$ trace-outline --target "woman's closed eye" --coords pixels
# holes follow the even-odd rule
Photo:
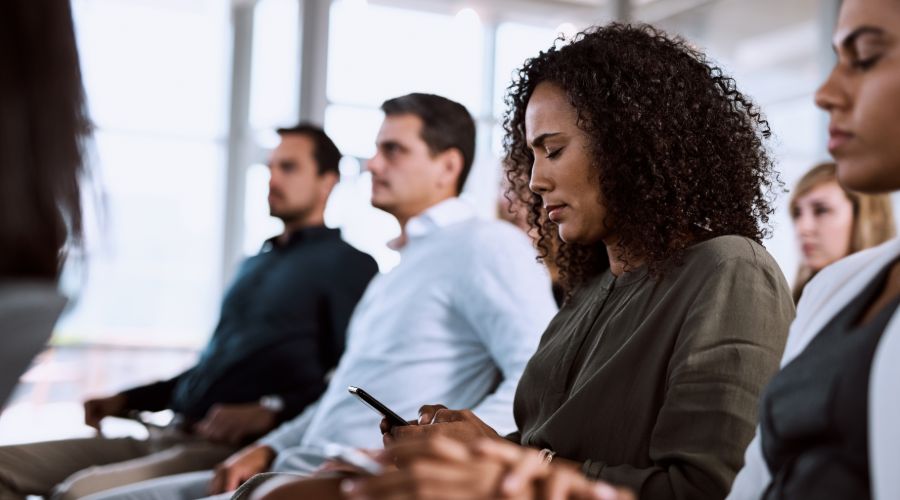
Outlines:
[[[545,158],[549,159],[553,159],[557,157],[561,152],[564,148],[562,147],[553,148],[549,147],[545,147]]]
[[[872,33],[862,33],[853,40],[850,51],[850,62],[851,66],[864,71],[874,66],[882,57],[886,49],[881,35]]]
[[[881,59],[881,55],[870,56],[865,58],[856,57],[850,64],[855,68],[864,71],[871,68]]]

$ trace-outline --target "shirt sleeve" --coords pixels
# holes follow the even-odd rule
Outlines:
[[[542,333],[557,310],[552,294],[549,274],[544,266],[537,262],[534,250],[526,235],[511,227],[498,227],[481,242],[494,248],[480,248],[474,252],[473,269],[460,273],[464,292],[460,294],[459,310],[481,339],[501,373],[502,379],[495,391],[471,410],[501,435],[516,431],[512,408],[516,388],[527,363],[536,350]]]
[[[700,278],[705,280],[689,306],[669,362],[664,400],[651,436],[649,455],[654,465],[642,468],[631,465],[614,465],[588,460],[583,465],[583,472],[590,477],[629,487],[638,492],[641,498],[666,499],[721,499],[727,494],[737,471],[741,468],[745,448],[754,435],[758,413],[758,402],[762,389],[777,369],[794,310],[789,292],[780,271],[774,266],[743,257],[724,260],[712,273]]]
[[[157,382],[123,391],[119,394],[126,396],[126,409],[146,411],[161,411],[170,408],[173,391],[181,378],[190,373],[192,369],[190,369],[169,380]]]
[[[277,416],[277,423],[285,422],[296,417],[308,406],[322,394],[322,386],[318,384],[301,387],[297,387],[294,391],[278,393],[276,395],[282,399],[284,406]]]
[[[289,448],[299,446],[315,414],[320,401],[317,401],[310,405],[299,415],[293,419],[283,423],[277,428],[257,441],[258,444],[270,447],[278,454]]]

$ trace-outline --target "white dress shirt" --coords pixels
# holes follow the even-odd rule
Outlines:
[[[280,453],[273,471],[301,470],[318,448],[329,442],[357,447],[380,448],[383,441],[378,427],[381,417],[347,392],[350,384],[364,389],[408,421],[415,418],[421,405],[439,403],[453,409],[469,409],[502,435],[516,429],[511,408],[518,380],[556,309],[547,270],[535,260],[535,250],[525,233],[506,222],[477,219],[471,206],[455,197],[437,204],[408,222],[399,265],[388,273],[374,277],[349,321],[347,346],[326,392],[312,406],[259,441]]]

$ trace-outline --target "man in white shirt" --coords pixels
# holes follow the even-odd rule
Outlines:
[[[213,471],[167,477],[108,492],[96,498],[193,498],[230,491],[254,475],[264,471],[309,473],[324,462],[323,446],[331,443],[364,448],[381,447],[380,415],[361,405],[347,390],[349,384],[363,388],[406,419],[413,419],[421,405],[438,401],[452,408],[468,408],[501,434],[515,430],[512,405],[517,382],[556,308],[547,271],[536,262],[534,248],[525,233],[505,222],[478,219],[472,208],[458,197],[472,164],[475,150],[475,124],[464,106],[436,95],[411,94],[386,101],[381,107],[386,116],[376,139],[377,152],[367,165],[372,175],[372,204],[397,218],[402,234],[389,244],[401,252],[401,262],[394,270],[374,278],[355,310],[349,326],[347,346],[325,394],[298,417],[230,457]]]

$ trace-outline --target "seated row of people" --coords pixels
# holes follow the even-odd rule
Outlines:
[[[615,24],[582,32],[570,43],[556,46],[527,61],[509,91],[505,167],[512,194],[528,206],[539,250],[554,257],[568,295],[565,304],[546,330],[519,383],[513,408],[517,428],[510,434],[479,418],[478,412],[440,405],[422,406],[416,425],[383,427],[385,444],[400,461],[399,468],[371,479],[344,483],[350,498],[542,498],[533,488],[542,486],[529,475],[509,476],[509,464],[492,457],[500,455],[515,463],[533,455],[592,490],[594,480],[638,493],[643,498],[722,499],[728,492],[756,429],[760,394],[778,367],[795,309],[789,287],[775,261],[760,244],[767,231],[775,172],[765,142],[770,129],[751,101],[699,51],[650,27]],[[279,485],[266,495],[273,498],[338,498],[339,478],[311,478]],[[505,442],[494,455],[471,448],[484,440]],[[244,497],[267,484],[256,479],[238,492]],[[418,443],[417,437],[450,437]]]
[[[565,304],[555,317],[549,282],[525,236],[503,223],[479,221],[458,198],[474,154],[474,122],[461,105],[434,95],[414,94],[387,101],[375,157],[368,163],[373,177],[372,204],[396,216],[403,232],[393,245],[401,251],[401,265],[371,281],[348,322],[346,348],[323,395],[292,420],[281,405],[246,399],[229,401],[228,381],[221,400],[187,417],[167,455],[178,455],[198,441],[219,446],[231,432],[215,433],[217,414],[236,416],[232,403],[276,414],[242,421],[253,429],[229,440],[233,450],[283,420],[281,426],[230,456],[213,470],[169,476],[210,466],[143,467],[144,450],[116,465],[81,458],[91,446],[119,446],[101,438],[87,443],[44,443],[0,448],[0,493],[14,499],[30,492],[66,498],[198,498],[212,493],[237,498],[725,498],[895,498],[900,483],[890,471],[900,460],[893,422],[900,417],[900,402],[893,387],[900,348],[892,319],[900,299],[896,241],[822,269],[804,290],[796,320],[791,292],[779,268],[760,243],[767,234],[777,178],[766,143],[770,127],[752,101],[698,50],[649,26],[611,25],[592,29],[527,61],[509,91],[504,163],[511,197],[526,205],[540,258],[552,259],[565,289]],[[861,8],[862,0],[848,0],[842,8],[837,34],[839,62],[816,99],[834,120],[830,148],[837,160],[837,178],[849,188],[869,193],[900,189],[900,158],[890,138],[897,126],[881,108],[900,105],[893,34],[900,34],[900,12],[886,0]],[[191,371],[166,385],[164,405],[175,406],[179,393],[219,383],[242,366],[237,361],[254,341],[237,334],[225,342],[217,331],[194,370],[211,370],[192,380]],[[327,443],[375,449],[385,443],[384,472],[369,478],[336,478],[322,451]],[[279,174],[322,178],[318,144],[273,155],[272,208],[285,198],[276,181]],[[402,415],[420,414],[409,426],[388,426],[346,394],[347,385],[362,385]],[[126,391],[111,411],[87,412],[91,418],[124,411],[133,398]],[[327,180],[312,198],[324,202],[334,180]],[[280,149],[295,137],[283,130]],[[254,309],[249,299],[236,309]]]
[[[476,125],[464,106],[439,96],[412,93],[383,103],[386,118],[377,139],[378,153],[367,165],[373,176],[372,204],[396,217],[403,230],[391,245],[402,253],[401,265],[375,278],[375,261],[342,241],[339,231],[324,227],[323,215],[327,197],[338,180],[339,151],[321,129],[307,125],[278,130],[282,140],[270,158],[269,212],[284,221],[285,233],[268,241],[259,254],[245,261],[223,300],[220,322],[196,365],[172,379],[85,402],[85,421],[96,428],[105,416],[123,416],[136,411],[174,410],[178,418],[162,432],[153,432],[148,440],[96,437],[0,447],[0,492],[19,496],[34,494],[73,499],[156,477],[192,471],[206,471],[233,455],[214,477],[215,490],[229,491],[252,475],[275,465],[276,470],[315,469],[323,460],[321,444],[335,442],[354,447],[374,447],[381,442],[376,414],[361,410],[347,395],[346,386],[363,383],[404,414],[413,414],[422,401],[443,400],[456,407],[474,408],[492,425],[507,432],[515,428],[510,410],[517,382],[556,308],[546,270],[537,262],[529,237],[508,223],[478,219],[472,206],[458,198],[474,159]],[[199,492],[207,491],[211,473],[201,472]],[[240,449],[283,422],[283,426],[247,449]],[[330,385],[325,389],[326,372],[334,369]]]
[[[345,498],[589,498],[601,499],[666,498],[789,499],[899,498],[900,482],[895,469],[900,462],[900,395],[895,386],[900,377],[900,335],[896,320],[900,296],[900,242],[893,240],[820,269],[803,290],[778,371],[760,396],[757,431],[742,460],[733,461],[727,445],[709,456],[729,473],[740,469],[732,485],[730,478],[720,490],[710,470],[694,466],[703,463],[702,438],[683,443],[676,453],[666,453],[669,427],[659,420],[650,435],[666,438],[643,443],[635,436],[625,446],[638,446],[648,454],[651,472],[632,462],[604,463],[595,467],[594,456],[611,456],[621,445],[614,438],[634,432],[631,422],[610,428],[608,421],[594,418],[610,404],[640,422],[643,413],[629,411],[635,395],[604,397],[621,386],[631,389],[641,373],[631,369],[607,385],[583,414],[583,432],[551,440],[525,442],[527,448],[488,439],[470,442],[435,439],[399,445],[389,451],[400,467],[370,479],[343,482]],[[668,178],[664,166],[672,148],[693,147],[691,129],[683,124],[716,108],[675,99],[690,91],[737,101],[721,115],[744,114],[744,123],[759,123],[759,113],[745,102],[730,80],[722,81],[720,71],[710,70],[712,84],[703,93],[672,60],[661,61],[632,39],[615,35],[617,27],[597,29],[558,51],[572,54],[567,63],[580,67],[579,78],[559,78],[569,104],[575,108],[579,131],[600,143],[592,151],[603,152],[636,143],[653,144],[667,152],[654,157],[650,178]],[[836,160],[836,179],[857,193],[876,195],[900,191],[900,155],[895,138],[900,128],[900,10],[893,2],[846,0],[842,5],[834,38],[838,62],[816,94],[816,102],[831,118],[829,149]],[[545,380],[524,388],[535,366],[534,360],[525,372],[516,403],[517,424],[529,426],[529,411],[550,413],[534,431],[508,437],[541,436],[564,411],[566,405],[552,406],[553,397],[559,398],[558,381]],[[740,426],[722,425],[721,408],[728,407],[712,390],[689,406],[696,414],[675,432],[725,434],[732,444],[744,438]],[[612,47],[634,56],[626,77],[605,65],[610,58],[593,60],[571,49],[602,32]],[[634,106],[650,133],[615,137],[623,121],[606,106],[578,106],[589,95]],[[670,120],[683,126],[676,132],[659,132],[659,118],[640,104],[654,102],[628,91],[634,85],[666,96],[672,103]],[[337,497],[335,480],[294,481],[279,485],[263,497],[275,500],[300,492],[317,491],[317,498]],[[669,181],[703,184],[718,174],[715,157],[701,154]],[[524,94],[526,103],[507,123],[507,133],[533,135],[529,118],[539,104],[540,84]],[[873,229],[890,234],[882,200],[846,195],[854,210],[874,210]],[[554,452],[594,440],[599,435],[609,439],[591,458],[559,461]],[[725,341],[691,353],[689,358],[696,367],[724,348],[735,354],[731,364],[739,367],[745,362],[739,350]],[[680,397],[682,391],[674,383],[679,373],[676,348],[664,368],[664,397]],[[628,183],[652,195],[656,194],[644,171],[633,170]],[[540,165],[539,153],[554,157],[556,151],[531,142],[533,155],[532,188]],[[523,81],[533,74],[529,67],[547,68],[554,57],[552,50],[527,63]],[[705,315],[701,301],[682,321],[682,335],[690,336],[690,319]],[[591,134],[599,110],[613,132]],[[610,166],[600,153],[595,158],[604,188]],[[584,92],[583,86],[608,78],[614,83],[593,93]],[[752,315],[779,317],[778,309],[761,308],[757,297]],[[560,332],[545,336],[535,360],[552,346]],[[713,127],[707,134],[710,141],[741,139],[741,134],[720,138]],[[731,304],[719,315],[743,314],[743,304]],[[576,398],[582,386],[577,385],[562,394],[566,401]],[[641,68],[666,65],[668,71],[647,75]],[[515,166],[515,141],[507,141],[508,160]],[[677,210],[683,200],[671,189],[671,209]],[[660,40],[658,31],[639,30],[647,40]],[[723,366],[706,374],[720,377],[734,368]],[[751,377],[731,391],[753,389]],[[605,336],[594,337],[597,352],[604,348]],[[843,255],[858,242],[844,238]],[[605,135],[619,138],[618,143],[604,144]],[[524,115],[524,126],[516,128],[515,117]],[[730,199],[726,190],[708,196]],[[539,194],[553,207],[551,192]],[[607,354],[610,363],[625,348]],[[659,417],[667,415],[667,404],[661,405]],[[676,490],[683,485],[700,486],[692,490]],[[704,380],[696,375],[687,388]],[[692,244],[686,253],[709,243]],[[614,281],[630,276],[627,270]],[[665,139],[679,138],[674,146]]]
[[[896,239],[820,269],[804,290],[782,356],[785,329],[794,311],[782,275],[752,239],[764,228],[772,171],[762,141],[768,129],[754,106],[695,50],[652,29],[613,25],[582,33],[574,42],[527,61],[511,91],[507,130],[507,171],[513,186],[527,184],[534,196],[531,221],[538,232],[553,221],[562,240],[557,256],[564,277],[581,281],[543,337],[520,382],[514,407],[518,431],[502,438],[470,412],[426,404],[414,426],[384,426],[388,470],[371,478],[286,480],[249,496],[273,499],[313,496],[317,498],[724,498],[740,499],[843,498],[898,498],[900,486],[895,470],[900,461],[900,398],[895,385],[900,376],[900,337],[895,319],[900,301],[900,244]],[[900,190],[900,158],[894,138],[898,132],[900,10],[893,3],[844,1],[834,39],[839,61],[815,98],[832,119],[829,149],[836,159],[836,179],[857,192],[875,194]],[[608,268],[585,273],[586,266],[596,264],[599,241],[608,254]],[[663,241],[670,254],[655,262],[652,243]],[[702,230],[677,231],[680,216]],[[745,212],[729,210],[742,198]],[[629,192],[627,210],[617,206]],[[766,370],[782,367],[770,381]],[[643,214],[643,224],[627,225]]]

